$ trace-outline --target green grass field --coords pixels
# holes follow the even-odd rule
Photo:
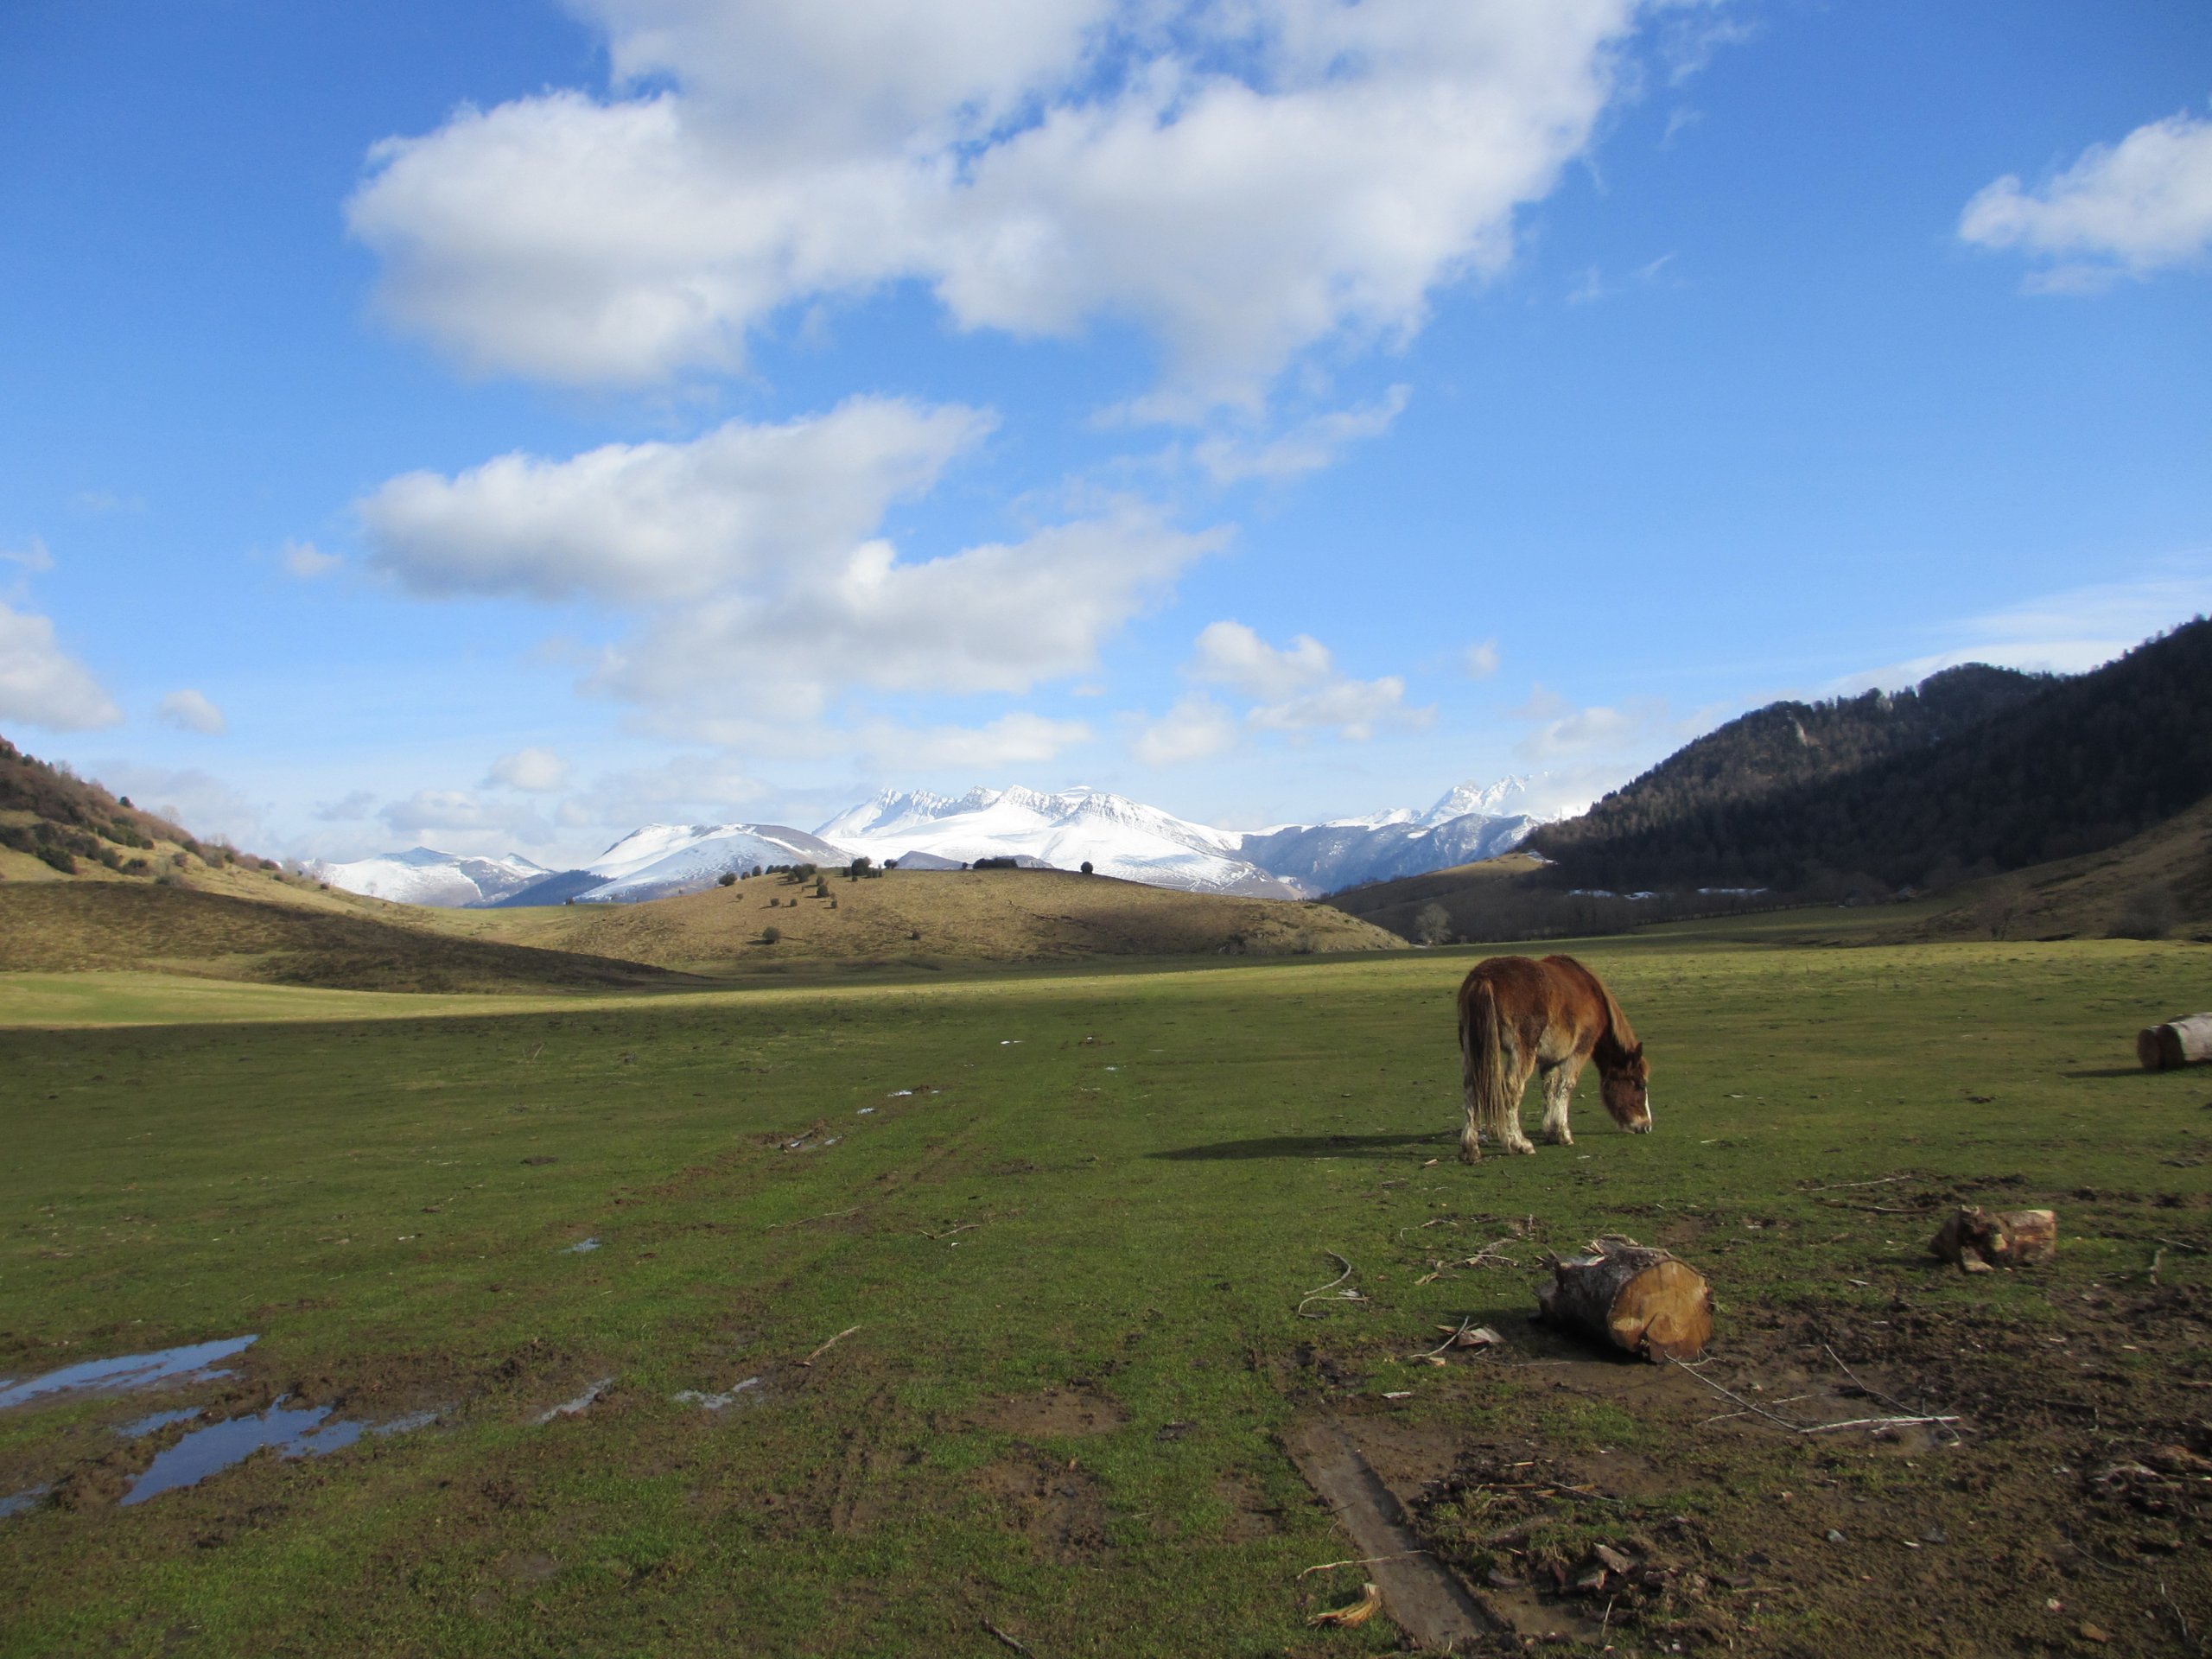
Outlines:
[[[2109,1635],[2121,1652],[2190,1651],[2212,1619],[2204,1536],[2211,1410],[2212,1077],[2134,1071],[2138,1027],[2212,1001],[2212,957],[2197,947],[2117,942],[1827,949],[1735,944],[1694,931],[1570,946],[1608,978],[1649,1045],[1656,1133],[1618,1134],[1584,1081],[1575,1146],[1459,1166],[1452,991],[1478,950],[688,994],[442,999],[110,976],[0,976],[0,1376],[248,1332],[261,1338],[226,1382],[0,1411],[0,1493],[54,1490],[0,1525],[0,1652],[467,1654],[1354,1654],[1396,1647],[1389,1619],[1337,1631],[1306,1621],[1357,1596],[1363,1568],[1300,1573],[1357,1554],[1284,1451],[1302,1423],[1342,1423],[1433,1551],[1490,1608],[1502,1652],[1542,1631],[1625,1652],[2063,1652]],[[1962,1419],[1956,1431],[1800,1435],[1736,1408],[1684,1371],[1595,1359],[1528,1322],[1540,1255],[1612,1230],[1669,1244],[1713,1278],[1720,1308],[1708,1380],[1802,1422],[1885,1411],[1854,1387]],[[435,1409],[435,1423],[312,1459],[260,1457],[138,1505],[114,1501],[184,1424],[134,1440],[112,1430],[162,1406],[243,1414],[283,1395],[374,1421]],[[1959,1198],[2059,1209],[2063,1254],[2051,1268],[1967,1278],[1925,1257],[1936,1217]],[[1578,1598],[1573,1572],[1597,1541],[1633,1556],[1644,1576]],[[1500,1331],[1502,1348],[1408,1363],[1469,1318]],[[677,1402],[756,1379],[722,1409]],[[1494,1241],[1516,1266],[1455,1266]],[[605,1378],[588,1409],[536,1421]]]

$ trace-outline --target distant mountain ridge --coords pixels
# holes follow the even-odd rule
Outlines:
[[[1510,849],[1551,815],[1503,810],[1527,795],[1532,779],[1457,785],[1425,812],[1399,808],[1355,818],[1241,832],[1199,824],[1108,791],[1077,787],[1047,794],[1023,787],[975,788],[957,796],[888,789],[834,816],[811,834],[776,823],[650,824],[631,833],[584,869],[549,873],[528,860],[483,861],[423,850],[317,868],[333,885],[411,902],[474,907],[636,901],[698,891],[728,874],[781,864],[843,865],[856,856],[939,869],[997,857],[1070,870],[1089,862],[1096,873],[1155,886],[1235,896],[1297,899],[1356,883],[1452,864]],[[486,862],[525,873],[513,880],[472,868]]]
[[[1543,827],[1527,843],[1556,864],[1551,879],[1574,886],[1624,891],[1704,883],[1812,891],[1840,874],[1866,874],[1890,886],[1945,885],[1964,871],[2012,869],[2114,846],[2212,794],[2212,623],[2199,618],[2080,677],[2031,676],[1976,664],[1945,671],[1894,697],[1878,693],[1827,704],[1777,703],[1741,717],[1688,746],[1574,821]]]

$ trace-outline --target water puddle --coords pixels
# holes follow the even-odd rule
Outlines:
[[[0,1519],[26,1512],[36,1506],[46,1497],[51,1488],[45,1485],[41,1485],[0,1497]]]
[[[258,1339],[255,1334],[155,1351],[84,1362],[24,1381],[0,1380],[0,1411],[50,1395],[121,1392],[174,1382],[196,1382],[207,1379],[217,1362],[238,1354]]]
[[[564,1249],[562,1253],[582,1254],[594,1251],[601,1248],[601,1241],[594,1236],[586,1238]]]
[[[594,1382],[574,1399],[556,1405],[539,1415],[535,1421],[538,1426],[549,1424],[559,1416],[580,1414],[603,1395],[614,1382],[614,1377],[607,1376]]]
[[[353,1444],[365,1433],[383,1436],[426,1426],[439,1415],[435,1410],[419,1412],[378,1424],[343,1419],[330,1421],[331,1407],[287,1409],[281,1399],[264,1413],[214,1423],[187,1434],[174,1446],[159,1453],[119,1501],[123,1507],[138,1503],[167,1491],[192,1485],[266,1447],[275,1447],[283,1458],[324,1454]]]
[[[721,1410],[732,1403],[746,1392],[758,1388],[763,1380],[758,1376],[742,1380],[725,1392],[711,1395],[691,1389],[680,1391],[671,1396],[677,1403],[695,1404],[708,1411]]]

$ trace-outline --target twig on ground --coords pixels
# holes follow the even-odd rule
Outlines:
[[[2156,1580],[2162,1599],[2177,1620],[2183,1643],[2188,1643],[2194,1640],[2190,1622],[2171,1594],[2161,1575]]]
[[[1904,1207],[1853,1204],[1846,1201],[1822,1198],[1815,1201],[1825,1206],[1868,1212],[1894,1215],[1932,1215],[1941,1205]]]
[[[1910,1414],[1916,1408],[1865,1383],[1829,1344],[1822,1343],[1823,1350],[1852,1383],[1868,1397],[1872,1398],[1902,1414]],[[1955,1429],[1951,1433],[1953,1440],[1961,1439]]]
[[[1296,1576],[1299,1580],[1314,1573],[1334,1570],[1347,1566],[1364,1566],[1428,1554],[1425,1549],[1414,1549],[1380,1556],[1338,1560],[1314,1565],[1300,1571]]]
[[[2166,1247],[2161,1246],[2155,1253],[2147,1272],[2147,1279],[2150,1285],[2156,1286],[2159,1284],[2158,1274],[2164,1256],[2167,1252]]]
[[[1426,1360],[1438,1357],[1454,1345],[1472,1325],[1473,1319],[1471,1314],[1464,1319],[1460,1326],[1442,1344],[1436,1348],[1423,1353],[1407,1357],[1410,1360]]]
[[[988,1618],[979,1620],[982,1629],[1009,1648],[1025,1655],[1032,1651],[1027,1645],[999,1627]]]
[[[1342,1265],[1343,1271],[1334,1279],[1302,1297],[1294,1311],[1298,1317],[1313,1318],[1318,1316],[1305,1313],[1306,1306],[1313,1300],[1325,1297],[1352,1275],[1354,1269],[1347,1259],[1334,1250],[1325,1250],[1333,1260]],[[1366,1299],[1354,1287],[1339,1292],[1332,1300],[1363,1300]]]
[[[1834,1184],[1797,1189],[1803,1192],[1812,1192],[1863,1188],[1891,1184],[1914,1179],[1910,1174],[1897,1174],[1878,1179]]]
[[[855,1325],[836,1334],[821,1344],[799,1363],[804,1366],[810,1366],[816,1359],[830,1348],[862,1328],[861,1325]]]
[[[1799,1434],[1805,1435],[1855,1428],[1877,1428],[1954,1424],[1961,1420],[1957,1414],[1903,1415],[1859,1419],[1807,1425],[1797,1423],[1763,1406],[1749,1402],[1702,1375],[1689,1363],[1672,1358],[1669,1362],[1686,1372],[1702,1385],[1742,1408],[1743,1412],[1760,1416]]]
[[[947,1238],[962,1232],[973,1230],[982,1224],[971,1223],[956,1226],[941,1232],[921,1231],[920,1236],[933,1241]]]

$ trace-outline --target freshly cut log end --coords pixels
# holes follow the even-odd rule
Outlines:
[[[1931,1253],[1967,1272],[1987,1272],[1995,1268],[2040,1264],[2055,1259],[2057,1233],[2056,1211],[2043,1209],[1998,1213],[1975,1206],[1962,1206],[1945,1222],[1930,1243]]]
[[[1703,1351],[1712,1332],[1712,1300],[1709,1285],[1702,1274],[1667,1251],[1641,1245],[1630,1239],[1611,1235],[1594,1241],[1586,1254],[1554,1261],[1554,1281],[1539,1291],[1540,1317],[1618,1350],[1653,1360],[1694,1358]]]
[[[2195,1065],[2212,1063],[2212,1012],[2177,1018],[2139,1032],[2135,1043],[2139,1065],[2146,1071],[2172,1070]]]

